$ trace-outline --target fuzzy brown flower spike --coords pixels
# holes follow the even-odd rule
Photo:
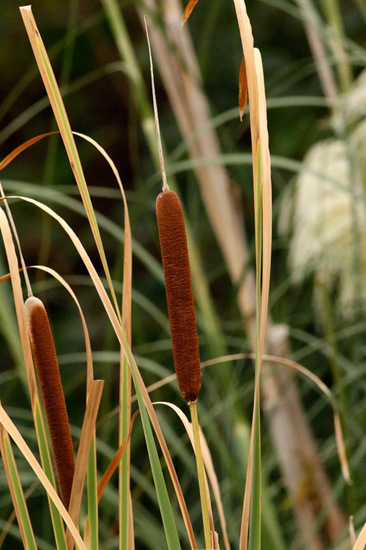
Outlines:
[[[196,401],[201,385],[201,374],[198,339],[196,325],[186,234],[182,209],[180,201],[176,193],[169,190],[159,194],[156,201],[156,209],[161,251],[172,340],[175,369],[180,390],[183,397],[189,404]]]
[[[75,467],[73,447],[68,417],[56,354],[51,329],[46,310],[41,300],[32,296],[26,300],[25,305],[30,340],[36,368],[46,413],[55,460],[61,494],[64,505],[68,509]]]

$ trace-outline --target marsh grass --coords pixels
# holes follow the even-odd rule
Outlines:
[[[213,548],[342,550],[350,545],[357,550],[365,547],[365,528],[358,534],[348,536],[346,515],[352,511],[358,531],[365,521],[360,488],[342,498],[350,480],[361,478],[362,450],[349,454],[363,434],[361,419],[352,426],[327,385],[318,376],[317,364],[335,353],[339,377],[336,397],[354,393],[352,382],[362,380],[342,344],[365,330],[359,322],[351,336],[337,330],[337,319],[328,328],[327,350],[323,350],[323,340],[296,329],[296,317],[291,308],[272,300],[273,312],[284,310],[294,326],[285,331],[268,314],[272,245],[272,198],[266,100],[261,55],[254,46],[251,25],[243,1],[233,2],[242,46],[237,48],[236,75],[240,82],[239,104],[235,117],[243,116],[245,127],[250,129],[252,153],[222,154],[216,131],[226,132],[222,124],[233,119],[232,111],[214,119],[204,90],[194,47],[187,29],[203,8],[191,2],[181,31],[182,8],[173,1],[160,9],[150,0],[145,5],[155,58],[183,139],[165,170],[172,189],[181,189],[196,304],[200,347],[209,361],[203,361],[203,387],[198,406],[201,427],[190,424],[169,369],[171,346],[168,321],[162,299],[163,272],[150,242],[155,231],[153,204],[160,171],[152,104],[124,12],[115,0],[103,0],[102,7],[122,62],[113,65],[128,75],[141,129],[146,140],[149,163],[142,159],[135,191],[125,190],[115,165],[96,139],[72,130],[48,54],[29,7],[22,9],[23,18],[81,201],[48,187],[38,189],[27,182],[3,181],[7,197],[1,200],[14,211],[15,231],[8,214],[0,209],[0,228],[8,265],[0,282],[16,306],[7,311],[1,303],[1,319],[9,318],[9,348],[21,374],[23,399],[31,402],[26,420],[10,403],[14,396],[8,378],[2,377],[0,448],[12,500],[1,509],[12,519],[0,538],[2,548],[20,539],[20,548],[118,548],[129,550],[144,548],[194,549],[209,545],[207,523],[203,537],[198,486],[193,449],[199,440],[208,483],[207,504]],[[70,421],[76,460],[69,509],[60,501],[42,401],[38,389],[26,323],[23,292],[25,272],[29,272],[34,292],[51,303],[58,353],[67,404],[72,403]],[[341,92],[352,90],[351,59],[362,58],[360,48],[346,39],[338,3],[326,3],[323,15],[310,0],[298,2],[300,10],[280,4],[305,22],[325,97],[305,97],[307,104],[332,108],[332,131],[350,145],[345,127],[337,125],[345,114]],[[43,213],[63,252],[74,249],[70,271],[66,263],[54,269],[46,265],[26,266],[16,259],[24,253],[26,263],[33,254],[23,250],[27,235],[20,209],[30,209],[32,227]],[[87,185],[80,153],[91,150],[107,161],[119,189],[111,208],[118,222],[94,210],[104,192]],[[253,200],[242,215],[226,168],[247,163],[252,167]],[[22,143],[1,162],[0,170],[20,168],[22,158],[52,137],[49,131]],[[311,357],[318,345],[314,373],[288,357],[291,353],[287,335],[292,329],[294,344],[307,339],[312,345],[296,346],[294,356]],[[204,254],[209,220],[220,252],[220,275]],[[274,156],[276,186],[285,178],[279,169],[301,172],[305,165]],[[304,374],[307,381],[300,389],[308,408],[302,407],[293,372]],[[62,311],[67,300],[77,308],[63,325]],[[330,428],[320,421],[329,400],[333,409],[326,413],[334,422]],[[316,446],[309,426],[319,423],[320,449]],[[364,364],[360,339],[350,356]],[[76,1],[70,4],[70,32],[74,32]],[[309,398],[307,387],[319,388],[324,398]],[[92,349],[92,341],[100,342],[99,333],[105,335],[100,354]],[[275,297],[284,295],[275,268]],[[117,242],[116,264],[110,259],[111,241]],[[143,231],[131,237],[143,211]],[[143,272],[142,290],[131,289]],[[148,165],[150,180],[141,183],[141,175]],[[200,194],[189,184],[195,173]],[[225,300],[229,318],[218,312]],[[297,316],[311,316],[304,304]],[[138,261],[137,273],[132,274],[133,254]],[[225,136],[231,152],[233,131]],[[345,421],[348,425],[346,443],[342,434]],[[285,278],[281,283],[296,298]],[[293,105],[304,105],[303,98],[295,98]],[[73,342],[78,339],[78,353],[73,353]],[[282,105],[289,108],[291,101],[286,97]],[[228,322],[233,314],[238,328]],[[276,105],[276,98],[269,99],[268,106]],[[226,290],[214,288],[218,281]],[[350,406],[348,415],[358,416]],[[162,136],[169,135],[162,123]]]

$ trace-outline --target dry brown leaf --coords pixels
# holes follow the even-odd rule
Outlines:
[[[69,509],[69,514],[75,525],[77,525],[79,516],[88,461],[92,440],[95,430],[96,418],[98,413],[104,382],[101,380],[93,380],[89,385],[87,400],[87,404],[84,417],[79,446],[75,467],[75,473],[72,488]],[[73,548],[73,542],[70,531],[66,531],[66,542],[68,550]]]
[[[188,4],[187,5],[183,14],[182,21],[182,27],[184,26],[191,14],[194,8],[198,2],[198,0],[189,0]]]
[[[0,163],[0,171],[2,170],[9,164],[21,153],[29,147],[46,137],[59,133],[57,130],[52,132],[48,132],[44,134],[39,135],[25,142],[16,148],[3,159]]]
[[[98,484],[97,497],[99,502],[103,493],[113,474],[118,467],[125,451],[130,440],[131,433],[134,421],[141,411],[137,410],[134,414],[131,420],[129,431],[127,436],[121,445],[120,445],[110,463],[107,469],[101,478]]]
[[[240,120],[242,120],[247,102],[248,96],[248,86],[246,68],[245,59],[244,54],[242,60],[240,67],[239,74],[239,92],[238,96],[239,106]]]

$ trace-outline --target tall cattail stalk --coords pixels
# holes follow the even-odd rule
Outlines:
[[[166,190],[158,195],[156,203],[156,210],[167,300],[175,369],[180,392],[190,408],[194,438],[199,486],[201,502],[205,542],[206,549],[211,548],[211,535],[204,470],[200,441],[198,417],[196,404],[201,385],[201,370],[199,354],[199,348],[189,262],[187,242],[182,207],[177,194],[171,190]]]
[[[186,233],[182,208],[178,195],[170,190],[167,180],[159,123],[150,40],[145,19],[145,24],[149,53],[155,125],[158,145],[158,151],[163,184],[163,192],[158,195],[156,202],[156,211],[161,251],[171,333],[175,368],[178,384],[183,397],[189,405],[193,430],[204,534],[206,549],[210,549],[212,544],[205,475],[200,440],[199,427],[196,403],[201,386],[201,370],[196,322]]]
[[[68,417],[55,348],[48,316],[42,301],[32,295],[25,301],[28,328],[34,360],[39,381],[47,419],[56,466],[61,495],[64,505],[68,508],[75,468],[74,453]]]

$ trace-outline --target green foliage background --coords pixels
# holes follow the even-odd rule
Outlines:
[[[285,189],[294,184],[295,171],[283,168],[285,160],[301,162],[312,144],[332,135],[328,108],[309,106],[300,100],[292,107],[291,98],[323,96],[299,12],[293,1],[247,0],[255,41],[264,59],[271,152],[273,156],[274,224],[274,245],[270,311],[275,321],[288,324],[295,357],[333,387],[331,364],[334,349],[343,374],[343,388],[347,396],[346,434],[355,484],[351,498],[342,485],[334,442],[331,413],[324,399],[306,383],[301,385],[303,397],[322,455],[337,494],[346,511],[356,513],[357,526],[366,520],[366,493],[363,468],[365,421],[365,373],[364,319],[360,312],[351,328],[329,311],[337,344],[333,350],[312,303],[312,280],[296,287],[290,281],[287,263],[288,242],[276,234],[279,203]],[[95,139],[108,151],[118,168],[127,193],[133,236],[145,255],[134,255],[133,286],[132,344],[147,385],[172,373],[172,359],[155,215],[155,197],[162,187],[144,138],[137,109],[101,3],[95,0],[33,1],[33,11],[62,90],[72,128]],[[11,203],[27,265],[43,263],[59,271],[73,286],[85,312],[95,354],[96,375],[106,380],[100,416],[99,467],[103,473],[117,445],[117,417],[105,418],[117,405],[118,345],[77,255],[59,228],[28,205],[15,201]],[[242,54],[233,5],[223,0],[201,0],[188,23],[199,60],[206,95],[215,116],[225,115],[226,119],[217,129],[224,154],[250,152],[248,116],[240,123],[237,114],[238,73]],[[0,153],[1,159],[27,139],[55,128],[53,118],[20,16],[16,1],[4,0],[0,6]],[[240,429],[243,418],[249,418],[252,404],[253,366],[249,360],[236,362],[230,379],[223,377],[219,365],[205,370],[201,421],[214,456],[234,549],[236,544],[244,484],[244,454],[230,428]],[[82,214],[73,177],[59,137],[51,137],[28,149],[0,175],[7,194],[33,195],[55,208],[75,229],[98,266],[88,226]],[[204,210],[195,177],[189,165],[176,175],[229,353],[249,351],[244,327],[236,302],[236,290],[232,285]],[[31,270],[34,291],[46,301],[52,321],[74,436],[78,436],[85,398],[85,370],[81,325],[74,305],[62,289],[39,272]],[[82,163],[101,225],[104,243],[114,279],[122,280],[123,208],[112,174],[102,158],[86,142],[78,141]],[[0,285],[1,316],[0,339],[1,358],[0,381],[1,401],[21,428],[29,443],[35,445],[20,359],[9,284]],[[132,467],[137,549],[160,548],[163,540],[158,516],[150,508],[155,499],[141,428],[137,421],[132,436]],[[264,469],[279,525],[288,548],[296,548],[296,528],[266,426],[264,422],[263,441]],[[170,412],[160,412],[162,426],[170,442],[194,518],[199,522],[199,509],[194,478],[193,456],[187,449],[187,438]],[[157,91],[162,135],[167,147],[167,164],[187,159],[174,117],[156,68]],[[247,165],[234,163],[227,166],[241,206],[254,257],[254,228],[251,171]],[[121,2],[121,7],[146,86],[150,86],[146,39],[136,12],[144,2]],[[366,45],[365,22],[358,1],[339,1],[345,32],[351,48],[364,50]],[[116,491],[110,487],[101,510],[101,538],[104,548],[116,548],[115,531]],[[48,549],[51,526],[41,520],[47,507],[40,488],[31,494],[34,523],[39,526],[40,548]],[[5,477],[0,475],[0,532],[12,509]],[[154,400],[163,399],[184,406],[174,384],[154,392]],[[366,55],[350,61],[356,77],[365,66]],[[209,343],[201,338],[201,360],[211,359]],[[21,477],[26,488],[35,480],[26,466]],[[18,548],[16,534],[4,544],[4,548]],[[2,249],[0,256],[1,275],[7,270]],[[321,13],[325,2],[315,2]],[[226,388],[214,382],[225,380]]]

